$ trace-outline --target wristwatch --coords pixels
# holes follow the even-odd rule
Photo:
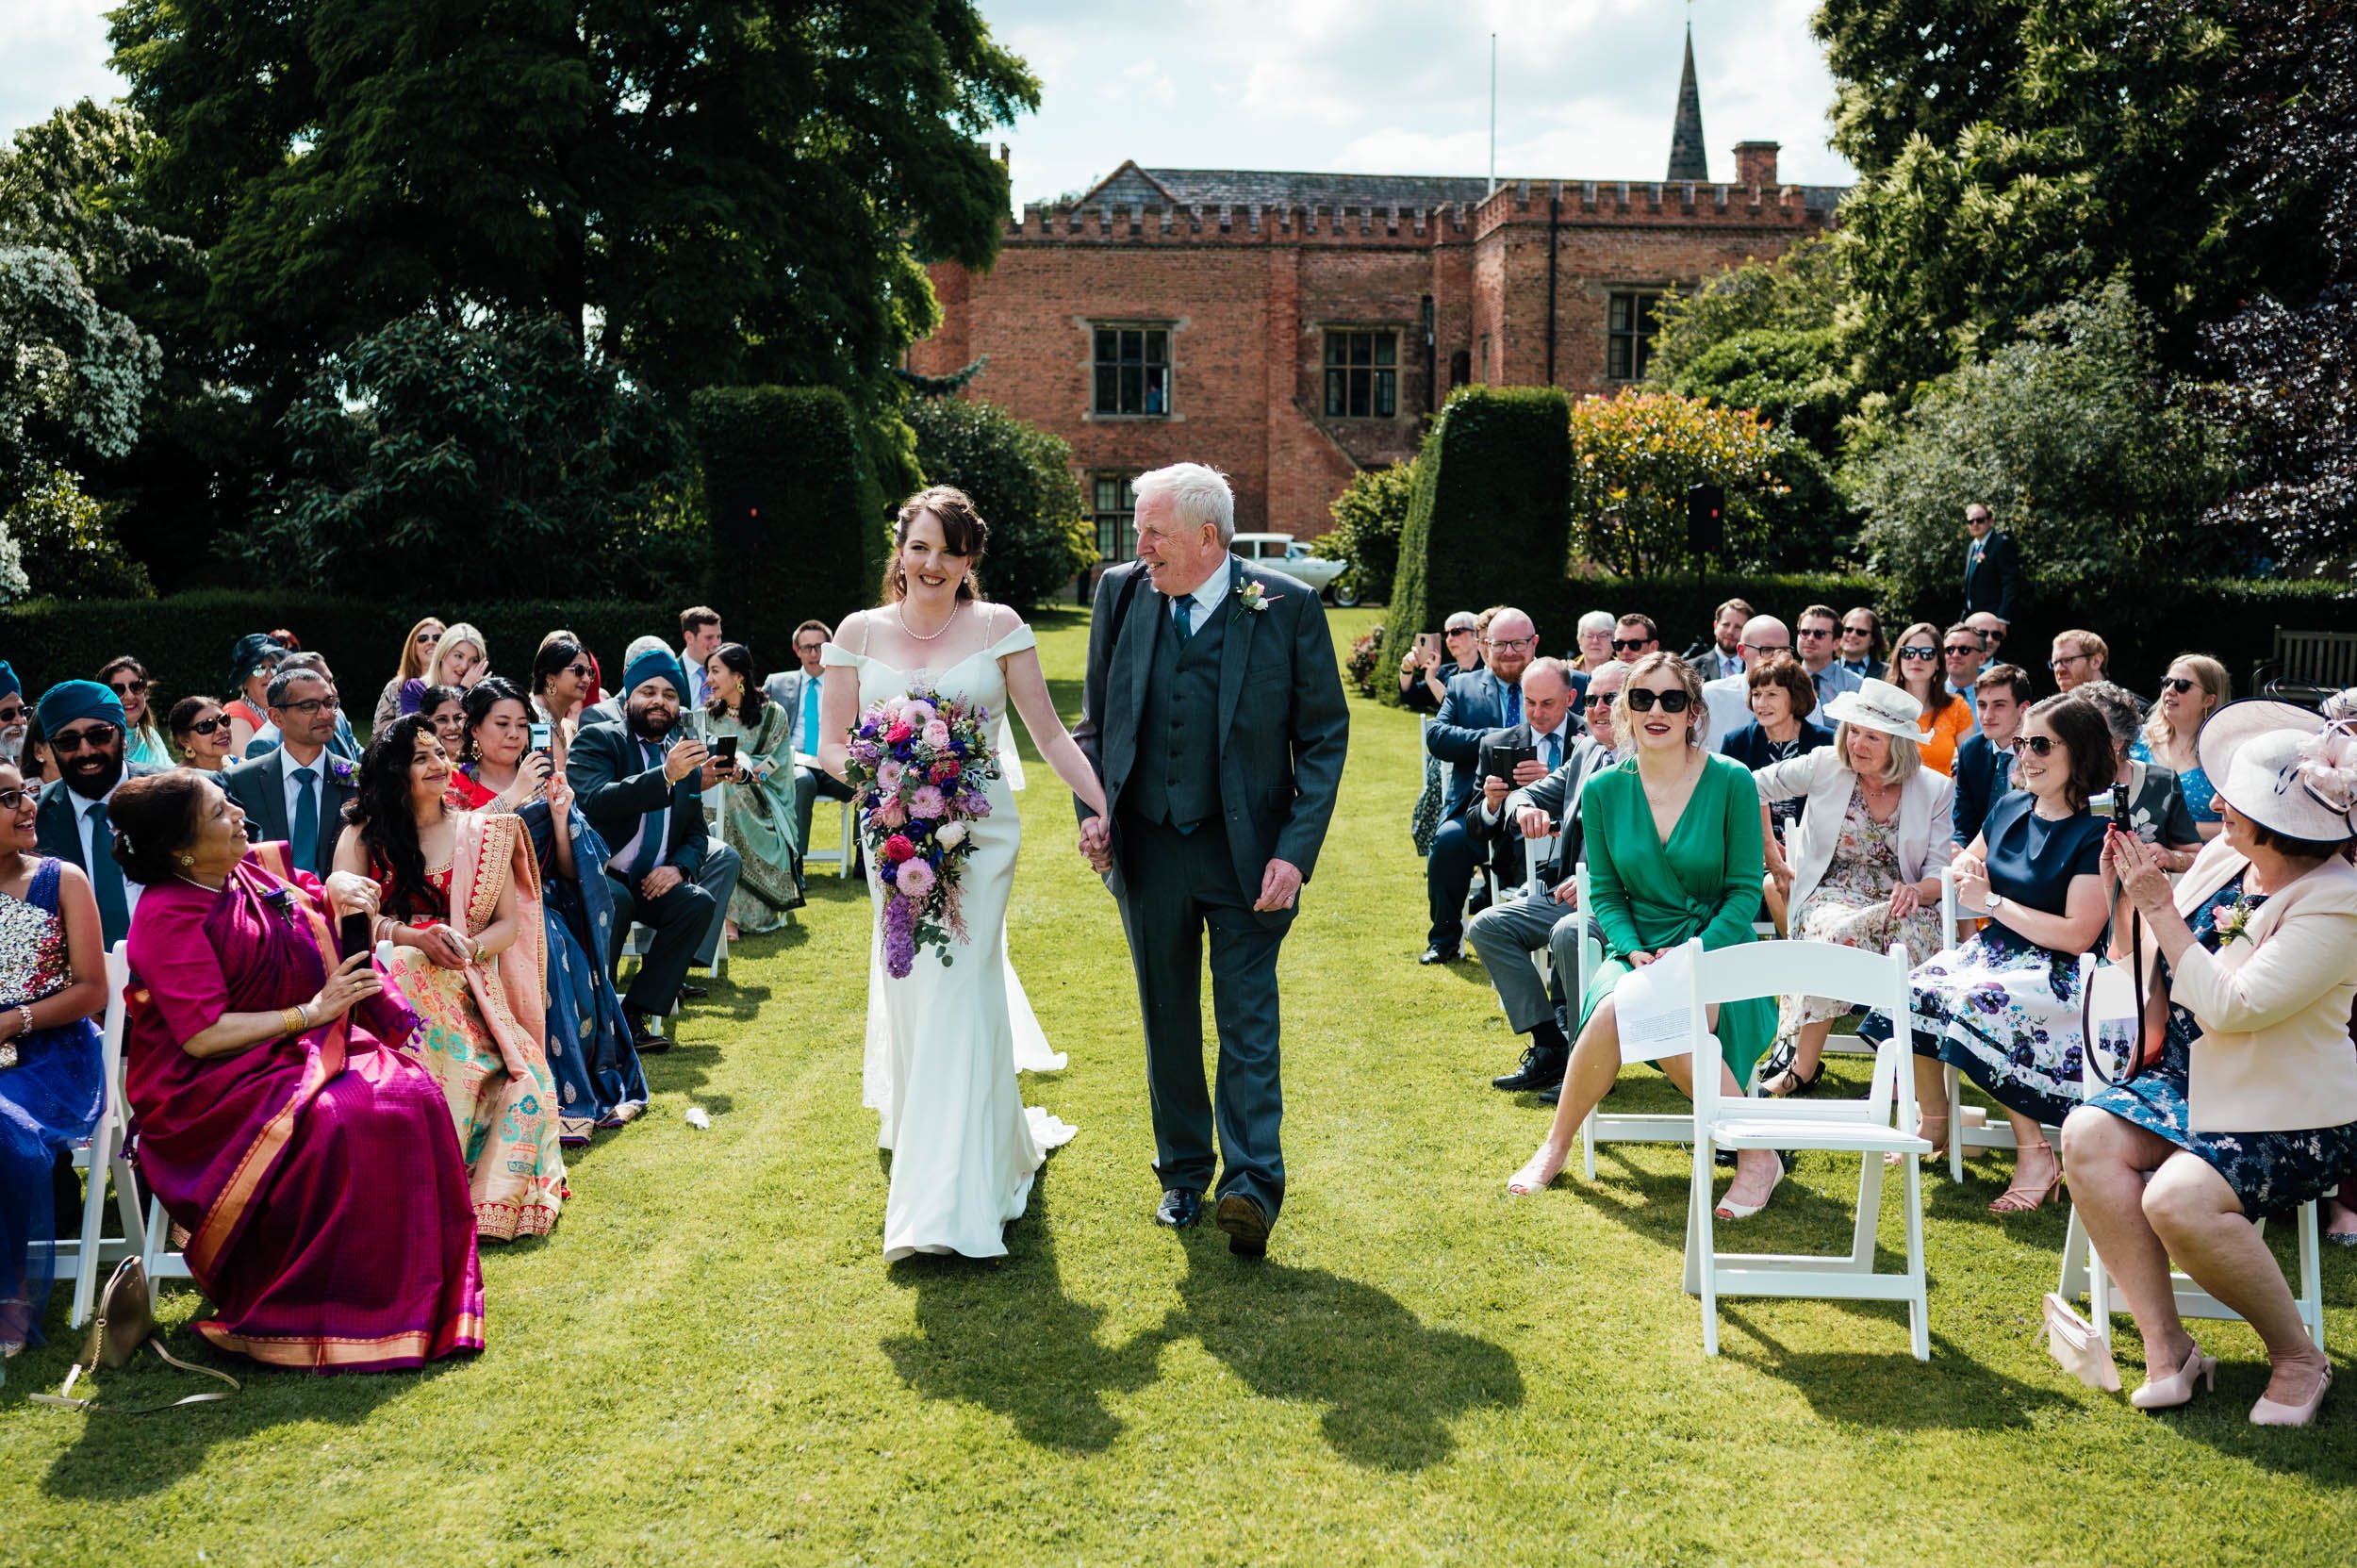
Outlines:
[[[1986,900],[1985,907],[1987,913],[1992,916],[1999,915],[2008,901],[2003,895],[1991,892]]]

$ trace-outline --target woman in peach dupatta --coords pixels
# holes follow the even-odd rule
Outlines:
[[[408,1050],[441,1084],[467,1164],[479,1236],[495,1241],[546,1232],[555,1225],[566,1193],[557,1098],[545,1050],[545,929],[535,854],[518,817],[460,810],[447,801],[453,765],[429,723],[408,715],[382,731],[362,762],[336,867],[369,876],[383,890],[377,938],[393,946],[388,970],[423,1022]]]

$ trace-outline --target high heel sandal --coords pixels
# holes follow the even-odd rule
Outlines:
[[[2065,1178],[2058,1157],[2054,1173],[2042,1186],[2032,1186],[2017,1180],[1987,1206],[1991,1213],[2003,1214],[2031,1212],[2043,1207]],[[2042,1139],[2035,1143],[2019,1145],[2017,1153],[2018,1168],[2019,1155],[2038,1151],[2052,1152],[2051,1144]]]
[[[2302,1404],[2296,1406],[2284,1404],[2263,1396],[2250,1409],[2249,1420],[2253,1425],[2305,1427],[2313,1422],[2332,1383],[2332,1372],[2329,1364],[2325,1367],[2312,1396]]]
[[[1785,1177],[1787,1167],[1779,1153],[1776,1157],[1776,1173],[1767,1192],[1757,1204],[1739,1204],[1730,1199],[1721,1202],[1714,1210],[1715,1218],[1729,1221],[1747,1219],[1764,1210],[1774,1190]]]
[[[1542,1144],[1537,1153],[1510,1178],[1508,1183],[1508,1192],[1513,1196],[1530,1196],[1544,1189],[1560,1174],[1568,1161],[1568,1150],[1563,1156],[1554,1158],[1551,1167],[1549,1164],[1551,1156],[1548,1147]]]
[[[2196,1380],[2214,1393],[2217,1362],[2200,1351],[2199,1345],[2190,1342],[2188,1351],[2183,1363],[2172,1372],[2159,1373],[2149,1367],[2146,1381],[2129,1394],[2129,1402],[2136,1408],[2149,1411],[2182,1407],[2192,1399]]]
[[[1821,1056],[1813,1073],[1804,1078],[1795,1065],[1788,1065],[1760,1084],[1761,1092],[1770,1098],[1790,1098],[1808,1095],[1817,1087],[1824,1074],[1824,1063]],[[1775,1086],[1781,1081],[1789,1080],[1788,1086],[1780,1088]]]

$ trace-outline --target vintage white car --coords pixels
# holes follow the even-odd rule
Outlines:
[[[1310,546],[1286,533],[1237,533],[1232,536],[1231,549],[1244,559],[1264,562],[1317,590],[1338,606],[1352,607],[1359,602],[1355,585],[1348,576],[1349,562],[1312,555]]]

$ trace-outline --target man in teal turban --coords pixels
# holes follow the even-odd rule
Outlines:
[[[124,778],[162,771],[147,765],[125,766],[126,715],[119,698],[110,686],[84,679],[53,685],[41,698],[35,716],[60,776],[41,790],[35,823],[40,851],[74,864],[90,877],[100,913],[104,940],[108,948],[124,938],[140,889],[124,877],[115,860],[107,803]]]

